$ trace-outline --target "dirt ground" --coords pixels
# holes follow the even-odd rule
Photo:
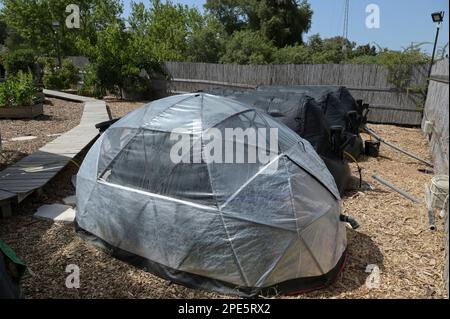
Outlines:
[[[418,170],[427,167],[382,145],[380,158],[363,158],[360,163],[363,169],[363,188],[349,191],[343,199],[344,212],[356,218],[362,226],[357,231],[348,230],[348,261],[345,269],[334,284],[328,288],[291,298],[447,298],[442,278],[444,261],[444,234],[442,221],[437,217],[437,231],[431,232],[428,228],[427,214],[424,205],[416,205],[373,180],[370,176],[375,172],[418,198],[423,199],[424,184],[430,181],[432,175]],[[27,262],[30,271],[23,279],[23,291],[26,298],[228,298],[214,293],[189,289],[166,281],[115,259],[82,241],[75,233],[72,226],[55,224],[32,218],[31,214],[42,204],[60,202],[63,197],[75,192],[69,180],[78,168],[70,163],[45,189],[41,198],[30,197],[15,211],[16,215],[9,219],[0,221],[0,237],[16,251],[17,255]],[[404,128],[387,125],[369,125],[378,133],[389,140],[429,160],[428,146],[419,129]],[[66,276],[65,269],[70,263],[80,266],[81,288],[68,290],[65,285]],[[117,102],[107,102],[116,118],[139,106],[139,103]],[[365,283],[371,275],[366,271],[367,265],[376,265],[376,269],[380,269],[380,288],[369,288]],[[357,176],[356,166],[352,164],[353,173]],[[82,161],[81,154],[77,161]]]
[[[75,103],[57,99],[49,98],[44,105],[44,114],[33,119],[25,120],[18,120],[0,119],[0,132],[2,140],[2,156],[0,156],[0,170],[13,163],[34,152],[51,141],[57,138],[57,134],[66,132],[79,124],[84,106],[80,103]],[[31,140],[19,141],[12,141],[11,139],[24,136],[36,136],[37,138]]]

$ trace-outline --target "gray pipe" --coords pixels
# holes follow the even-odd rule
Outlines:
[[[427,208],[428,217],[429,227],[430,230],[435,231],[436,229],[436,224],[434,212],[433,208],[431,204],[431,194],[429,186],[426,183],[425,186],[425,200]]]
[[[396,145],[383,139],[383,138],[373,131],[366,126],[362,128],[370,135],[379,141],[400,152],[419,161],[428,166],[433,167],[434,165],[428,161],[425,160],[421,158],[416,155],[404,150]]]
[[[398,188],[394,185],[380,177],[376,175],[372,175],[373,178],[382,184],[390,188],[398,193],[404,197],[412,201],[417,204],[421,204],[421,202],[417,199],[408,193]]]
[[[436,225],[435,218],[434,214],[433,209],[428,209],[428,214],[429,224],[430,230],[434,231],[435,229],[436,231]]]

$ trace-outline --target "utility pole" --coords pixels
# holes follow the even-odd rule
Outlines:
[[[348,39],[349,21],[349,0],[345,0],[344,20],[343,33],[343,38]]]

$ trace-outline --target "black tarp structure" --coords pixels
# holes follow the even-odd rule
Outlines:
[[[266,113],[287,126],[298,134],[303,138],[309,141],[316,151],[324,161],[333,176],[341,194],[345,191],[350,180],[351,174],[347,161],[343,156],[343,149],[341,146],[345,141],[345,137],[339,132],[332,132],[322,109],[322,106],[312,97],[306,94],[297,94],[286,92],[224,89],[218,88],[209,91],[209,93],[234,99],[244,104],[258,109]]]
[[[347,144],[344,150],[357,159],[363,152],[363,142],[359,132],[367,121],[368,105],[363,104],[362,101],[356,101],[346,87],[340,86],[328,86],[324,85],[310,86],[305,86],[299,85],[297,86],[261,86],[257,88],[258,91],[271,92],[279,94],[284,94],[288,93],[295,94],[306,95],[314,98],[321,107],[327,122],[330,128],[340,129],[337,127],[342,127],[344,132],[344,137],[343,142]]]
[[[89,150],[77,175],[77,203],[76,226],[81,235],[100,244],[115,256],[171,281],[191,287],[248,297],[289,293],[322,287],[332,282],[342,268],[347,248],[345,224],[341,220],[340,195],[333,177],[310,143],[283,124],[256,108],[219,96],[200,93],[173,96],[150,103],[130,113],[109,127]],[[187,150],[180,155],[177,148],[183,140],[172,136],[174,130],[189,140],[189,144],[181,143],[189,150],[199,149],[203,155],[209,155],[208,146],[213,133],[220,145],[213,153],[243,158],[243,162],[227,161],[191,160],[194,156]],[[226,133],[231,129],[259,132],[257,141],[252,138],[234,138]],[[260,154],[271,155],[268,161],[252,161],[249,152],[262,150]],[[277,138],[273,141],[265,131],[275,131]],[[230,144],[234,151],[228,152],[226,146]],[[176,161],[172,160],[174,155],[182,157]]]

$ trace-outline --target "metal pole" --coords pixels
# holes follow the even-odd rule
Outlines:
[[[61,55],[60,49],[59,38],[57,34],[57,32],[55,29],[55,34],[56,46],[57,52],[58,64],[60,69],[62,68],[62,64]]]
[[[427,80],[429,81],[432,72],[432,68],[434,64],[435,56],[437,45],[438,40],[440,31],[440,27],[441,23],[440,22],[437,26],[437,28],[434,45],[433,50],[432,57],[429,69],[428,74]]]
[[[417,160],[430,167],[431,167],[435,166],[430,162],[420,158],[420,157],[405,150],[392,143],[387,141],[366,126],[365,125],[363,129],[366,131],[366,132],[377,140],[386,145],[408,156]]]
[[[421,204],[421,202],[410,194],[400,189],[394,185],[387,181],[377,175],[372,175],[372,179],[373,178],[382,184],[390,188],[404,197],[408,199],[417,204]]]

